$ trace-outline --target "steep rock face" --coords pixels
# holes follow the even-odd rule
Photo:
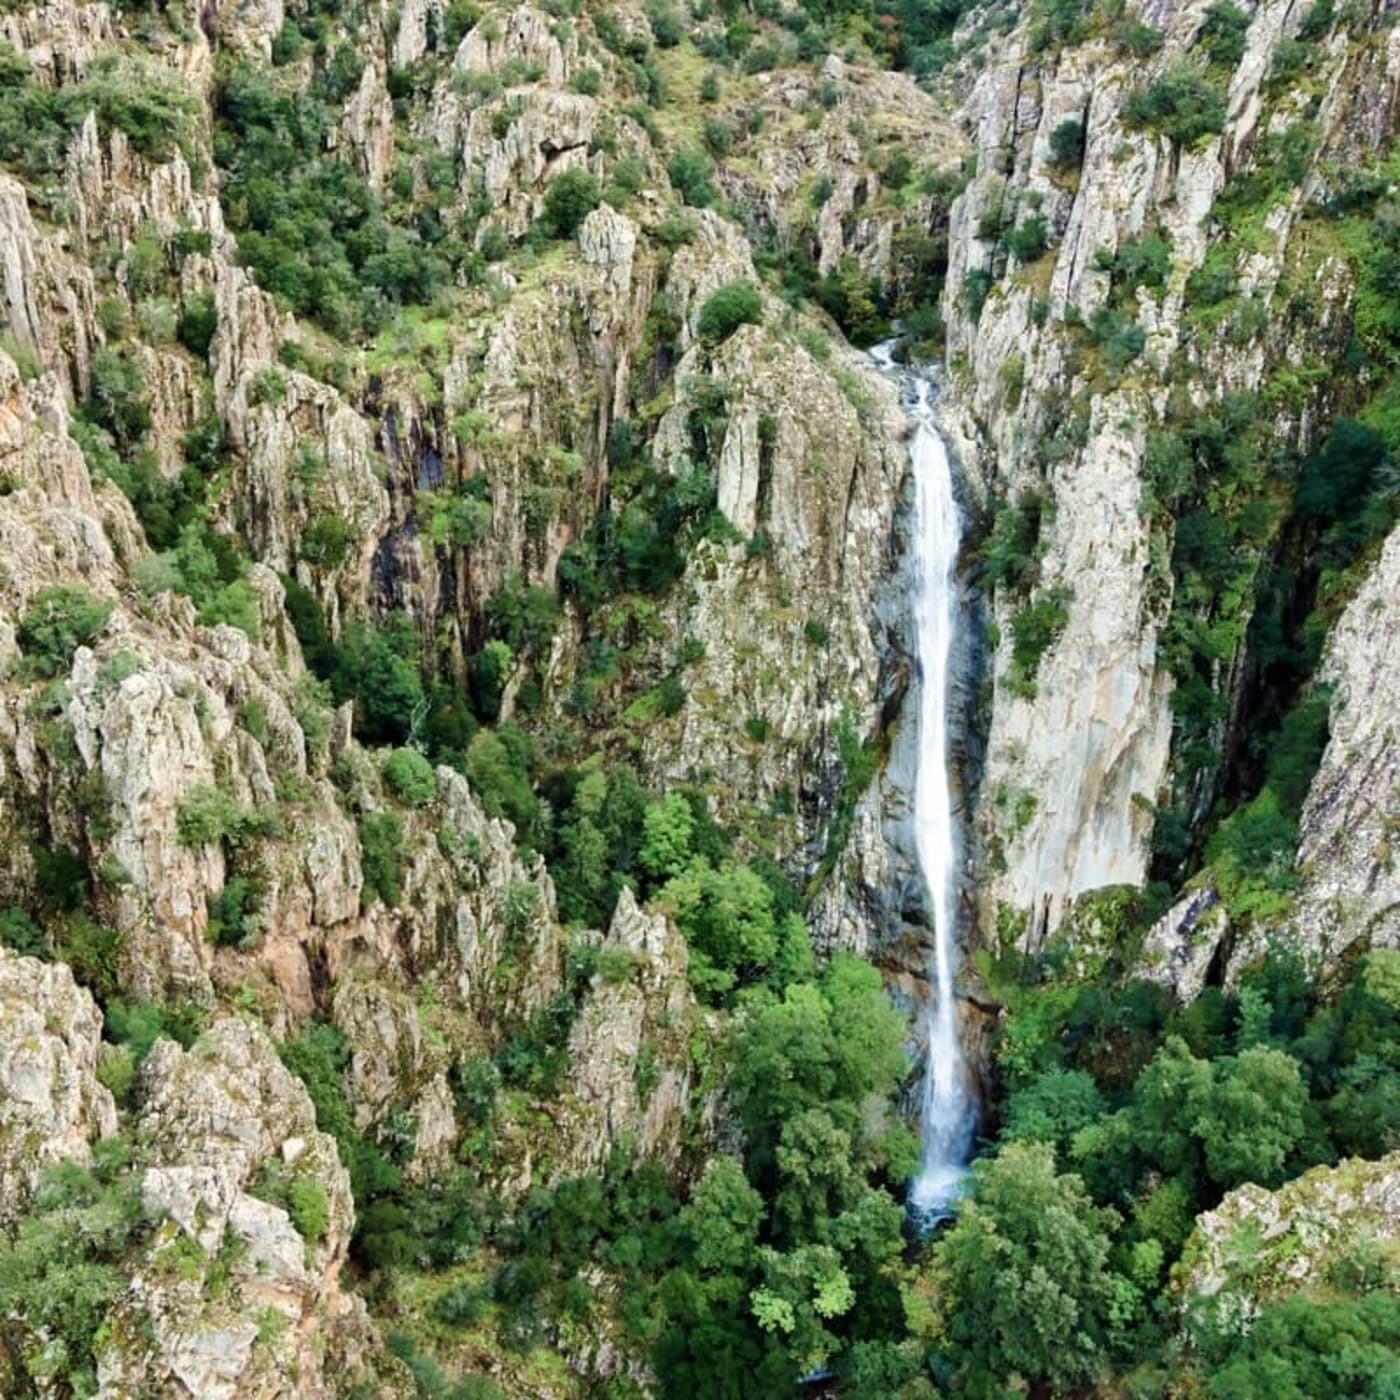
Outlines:
[[[577,1130],[571,1137],[584,1150],[562,1166],[561,1176],[601,1169],[612,1147],[630,1140],[643,1155],[659,1155],[676,1165],[692,1090],[688,1043],[695,1006],[686,982],[687,956],[683,938],[664,915],[640,911],[630,891],[624,889],[601,948],[605,957],[629,964],[625,972],[611,967],[595,977],[591,994],[570,1036],[569,1051],[572,1068],[566,1092],[578,1109],[596,1125],[593,1131]]]
[[[662,160],[640,125],[604,101],[566,90],[583,49],[606,76],[618,66],[584,19],[562,24],[524,5],[476,23],[452,60],[460,81],[435,81],[416,135],[456,161],[464,206],[484,199],[490,212],[477,229],[519,236],[538,215],[548,183],[564,168],[632,157],[647,185],[623,215],[604,205],[583,224],[576,250],[560,245],[518,278],[502,269],[484,289],[462,292],[466,313],[418,343],[416,359],[442,375],[440,395],[428,392],[395,341],[367,354],[363,384],[338,390],[290,366],[284,346],[319,355],[325,343],[280,310],[240,266],[213,187],[198,185],[183,154],[151,163],[92,121],[83,127],[63,179],[73,232],[40,231],[18,182],[0,184],[8,218],[0,243],[5,318],[58,374],[70,404],[88,392],[92,352],[106,342],[90,265],[95,249],[156,236],[177,275],[180,302],[210,294],[217,315],[208,357],[214,404],[233,457],[229,484],[216,506],[220,528],[241,535],[261,563],[312,590],[334,636],[352,619],[403,607],[457,675],[482,640],[484,602],[514,578],[552,589],[560,557],[609,498],[604,443],[615,420],[661,414],[662,455],[673,464],[687,445],[685,376],[706,368],[730,385],[734,416],[714,465],[723,509],[740,533],[772,548],[761,565],[729,547],[702,561],[667,610],[676,641],[648,653],[659,679],[688,639],[707,649],[681,739],[713,753],[734,801],[799,802],[804,867],[816,858],[841,774],[833,735],[843,713],[860,740],[878,729],[877,677],[890,649],[870,614],[904,470],[888,393],[857,359],[838,349],[827,364],[781,335],[759,347],[741,336],[709,363],[693,344],[700,306],[724,282],[755,277],[748,241],[734,224],[706,211],[687,213],[695,234],[667,253],[648,235],[664,217]],[[834,189],[821,214],[821,266],[852,250],[877,274],[889,267],[898,231],[929,224],[930,200],[882,190],[870,164],[936,126],[950,162],[962,149],[907,78],[832,61],[837,102],[803,141]],[[300,1015],[311,1005],[306,929],[354,925],[354,841],[320,781],[326,769],[291,755],[290,774],[316,788],[301,826],[320,830],[313,877],[275,859],[277,889],[265,910],[282,996]],[[176,850],[158,822],[147,836],[128,802],[119,862],[187,870],[156,902],[139,879],[122,918],[134,927],[138,899],[162,931],[167,917],[188,945],[148,959],[150,936],[131,962],[141,987],[169,986],[206,999],[212,953],[200,946],[208,897],[223,888],[227,852]],[[200,685],[192,697],[156,696],[145,681],[118,703],[150,707],[166,753],[199,785],[215,759],[234,759],[233,788],[267,798],[247,736],[224,727],[227,714],[269,703],[263,689],[185,655]],[[435,6],[402,7],[386,59],[371,52],[330,144],[376,185],[395,156],[387,122],[387,67],[439,61],[442,16]],[[803,173],[783,154],[813,101],[812,79],[762,81],[774,128],[753,138],[764,176],[752,191],[778,225],[808,208]],[[165,475],[181,464],[181,435],[206,412],[193,359],[169,344],[140,356],[152,406],[151,446]],[[480,473],[490,478],[489,535],[469,546],[433,537],[432,503]],[[203,22],[221,46],[259,61],[284,17],[280,5],[220,8]],[[549,663],[551,697],[567,698],[581,662],[565,629]],[[213,74],[202,32],[178,56],[182,78],[206,96]],[[670,732],[643,755],[647,781],[669,781],[682,772]],[[310,559],[303,542],[324,524],[344,531],[344,558]],[[82,44],[56,21],[51,40],[70,69],[81,69]],[[865,912],[845,910],[843,941],[880,941]],[[201,759],[191,722],[209,708],[217,721],[214,748]],[[776,735],[771,759],[741,731],[745,720]],[[533,658],[521,658],[503,710],[509,718]],[[759,628],[745,596],[759,574],[766,600]],[[181,230],[209,238],[207,251],[172,251]],[[119,271],[118,296],[131,319],[141,298]],[[134,531],[125,531],[121,563],[143,554]],[[791,670],[803,678],[790,696],[775,678]],[[122,591],[118,572],[106,573],[104,597]],[[165,828],[181,791],[163,792]],[[187,673],[170,671],[160,685],[186,686]],[[804,639],[805,622],[828,635],[822,644]],[[622,26],[645,30],[641,14],[626,14]],[[286,70],[312,80],[305,58]],[[188,625],[173,601],[176,636]],[[207,156],[203,124],[191,140]],[[848,124],[871,123],[859,141]]]
[[[520,5],[502,19],[494,16],[473,26],[462,39],[453,61],[454,71],[498,73],[511,59],[528,69],[538,70],[549,85],[560,86],[568,79],[576,57],[577,43],[572,29],[563,42],[553,33],[548,15],[528,5]]]
[[[907,75],[850,65],[831,54],[820,73],[788,70],[758,75],[762,91],[755,108],[763,124],[748,144],[749,161],[720,173],[727,194],[748,204],[769,224],[791,236],[815,224],[818,268],[828,274],[849,253],[868,274],[898,281],[898,240],[903,235],[929,231],[936,215],[934,200],[926,193],[910,199],[904,190],[890,189],[872,167],[871,150],[912,150],[941,170],[954,170],[969,147],[965,134],[946,115],[946,111]],[[820,208],[811,207],[820,186]]]
[[[705,652],[685,667],[688,701],[678,715],[649,729],[644,741],[649,770],[673,782],[697,766],[726,777],[719,790],[723,806],[758,797],[770,801],[783,791],[796,801],[801,841],[815,843],[830,815],[841,773],[833,740],[842,722],[861,740],[877,728],[881,671],[890,644],[875,618],[875,593],[886,570],[896,508],[907,472],[902,420],[889,387],[854,355],[823,366],[803,347],[754,327],[743,327],[715,352],[693,345],[677,369],[682,393],[659,427],[664,459],[680,470],[703,373],[727,396],[727,419],[717,451],[718,505],[745,543],[704,545],[667,611],[669,637],[703,639]]]
[[[1147,16],[1164,31],[1161,52],[1135,61],[1106,37],[1038,53],[1026,25],[995,42],[963,112],[978,149],[977,173],[951,210],[946,310],[952,386],[943,405],[945,425],[973,488],[987,499],[1043,501],[1037,575],[1026,596],[998,587],[993,610],[999,634],[983,787],[977,815],[983,937],[991,938],[1004,906],[1033,948],[1061,925],[1076,897],[1097,885],[1145,879],[1153,808],[1171,789],[1171,678],[1158,647],[1171,602],[1170,533],[1159,519],[1143,470],[1147,436],[1166,411],[1174,387],[1197,410],[1226,390],[1255,392],[1346,340],[1350,289],[1346,266],[1334,258],[1309,259],[1297,234],[1308,179],[1273,196],[1238,285],[1260,317],[1225,336],[1196,333],[1187,284],[1214,244],[1217,201],[1228,182],[1260,158],[1260,141],[1306,119],[1316,123],[1318,180],[1330,153],[1351,162],[1386,138],[1392,107],[1357,94],[1394,91],[1391,49],[1354,49],[1339,37],[1320,45],[1311,108],[1301,94],[1265,89],[1274,54],[1300,23],[1293,6],[1263,3],[1252,14],[1241,59],[1227,80],[1223,131],[1182,145],[1128,118],[1128,101],[1192,51],[1206,7],[1182,4]],[[1123,295],[1110,270],[1118,250],[1149,235],[1167,244],[1170,264],[1159,288],[1136,287],[1131,303],[1144,341],[1127,369],[1110,370],[1079,328]],[[1316,381],[1299,394],[1276,394],[1276,440],[1305,448],[1328,401]],[[1051,622],[1029,675],[1014,657],[1016,628],[1033,605]],[[1068,174],[1050,139],[1066,123],[1082,123],[1083,160]],[[1304,324],[1296,318],[1284,274],[1297,265],[1319,290]],[[1006,249],[1005,234],[1042,218],[1048,252],[1027,241],[1026,264]],[[1239,705],[1242,643],[1213,681],[1229,705]],[[1210,804],[1214,779],[1186,795],[1198,815]]]
[[[383,1127],[393,1112],[404,1115],[403,1121],[412,1123],[413,1139],[410,1161],[415,1175],[427,1174],[451,1164],[457,1129],[446,1073],[447,1049],[443,1040],[425,1035],[417,1004],[405,993],[374,982],[349,979],[336,988],[332,1006],[332,1021],[344,1034],[351,1051],[347,1075],[347,1094],[354,1108],[355,1126],[362,1133]]]
[[[1155,981],[1169,988],[1179,1003],[1188,1005],[1204,988],[1218,951],[1230,934],[1230,920],[1227,910],[1213,887],[1207,886],[1186,895],[1147,930],[1133,973],[1137,977]]]
[[[1400,869],[1393,846],[1400,817],[1400,715],[1395,684],[1400,647],[1400,531],[1390,535],[1376,564],[1332,632],[1318,679],[1333,688],[1327,748],[1306,800],[1300,825],[1297,909],[1286,934],[1308,961],[1335,966],[1352,948],[1400,947]],[[1263,949],[1245,946],[1233,951],[1236,968]]]
[[[90,1141],[115,1133],[118,1115],[111,1095],[96,1079],[103,1017],[87,990],[78,986],[67,966],[47,964],[0,949],[0,1220],[11,1224],[24,1208],[34,1184],[45,1168],[64,1160],[88,1161]]]
[[[1344,1257],[1371,1248],[1393,1261],[1400,1230],[1400,1153],[1374,1161],[1348,1160],[1335,1167],[1317,1167],[1273,1192],[1249,1184],[1230,1193],[1216,1210],[1201,1215],[1173,1275],[1173,1286],[1187,1327],[1208,1324],[1212,1331],[1244,1331],[1260,1305],[1327,1282],[1328,1272]]]
[[[392,1373],[359,1301],[343,1291],[339,1279],[353,1225],[349,1180],[330,1137],[318,1130],[306,1091],[281,1063],[265,1034],[246,1021],[231,1019],[216,1024],[187,1053],[169,1041],[158,1041],[142,1069],[139,1132],[152,1157],[140,1183],[146,1208],[162,1219],[116,1309],[98,1354],[101,1395],[114,1398],[139,1392],[229,1400],[236,1396],[333,1396],[381,1368]],[[292,1206],[261,1198],[283,1190]],[[174,1271],[167,1262],[177,1251],[186,1264]],[[213,1284],[215,1270],[227,1273],[227,1283]]]

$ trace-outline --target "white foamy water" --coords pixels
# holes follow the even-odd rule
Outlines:
[[[975,1109],[960,1048],[954,985],[956,958],[957,839],[949,777],[948,712],[950,669],[958,613],[955,569],[960,535],[960,521],[947,449],[937,427],[932,406],[933,387],[926,377],[896,368],[886,345],[875,350],[876,363],[900,383],[913,427],[909,449],[915,488],[913,614],[919,675],[918,708],[918,762],[914,788],[914,839],[933,921],[932,1000],[926,1024],[927,1058],[921,1114],[922,1166],[909,1191],[912,1210],[930,1224],[944,1214],[961,1189],[975,1126]]]

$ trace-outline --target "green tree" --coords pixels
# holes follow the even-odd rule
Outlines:
[[[400,614],[388,617],[379,627],[360,622],[347,627],[339,652],[336,672],[332,679],[337,701],[354,698],[357,734],[370,743],[403,742],[411,738],[427,707],[417,653],[417,634],[410,620]]]
[[[1279,1049],[1256,1045],[1237,1056],[1214,1064],[1210,1086],[1200,1085],[1191,1097],[1192,1130],[1202,1144],[1210,1177],[1226,1190],[1250,1181],[1266,1187],[1278,1187],[1286,1177],[1286,1163],[1303,1136],[1307,1093],[1296,1060]]]
[[[658,802],[649,805],[643,819],[643,836],[638,858],[643,870],[654,878],[664,880],[674,877],[684,870],[689,860],[695,824],[690,802],[682,793],[672,792]]]
[[[533,750],[528,737],[511,726],[501,726],[494,730],[482,730],[473,739],[467,751],[465,765],[471,785],[488,815],[506,818],[515,824],[518,837],[523,837],[530,831],[539,813],[539,801],[531,785],[529,773]]]
[[[857,958],[838,953],[819,982],[788,986],[782,999],[757,1007],[739,1030],[730,1084],[748,1137],[751,1160],[760,1173],[774,1167],[783,1124],[808,1109],[824,1109],[849,1136],[860,1162],[873,1167],[884,1164],[903,1149],[906,1139],[879,1115],[866,1118],[861,1107],[888,1101],[897,1092],[905,1070],[905,1018],[892,1005],[876,970]]]
[[[1188,146],[1206,136],[1216,134],[1224,129],[1225,109],[1220,88],[1206,77],[1199,67],[1184,59],[1169,66],[1151,86],[1139,89],[1131,95],[1125,108],[1125,116],[1129,124],[1153,129],[1166,135],[1177,145]]]
[[[707,208],[717,202],[718,196],[711,179],[713,171],[709,159],[699,150],[683,148],[672,157],[667,168],[668,177],[686,204],[700,208]]]
[[[968,1396],[999,1398],[1014,1375],[1061,1392],[1093,1386],[1106,1375],[1114,1316],[1132,1286],[1109,1267],[1112,1235],[1120,1220],[1115,1211],[1095,1207],[1078,1176],[1057,1174],[1052,1149],[1041,1143],[1014,1143],[974,1167],[972,1191],[955,1225],[933,1250],[933,1273],[947,1304],[947,1346]]]
[[[710,1162],[680,1216],[680,1224],[687,1234],[696,1265],[703,1270],[736,1274],[744,1272],[753,1264],[761,1225],[766,1212],[762,1196],[748,1183],[738,1160],[721,1155]]]
[[[680,927],[691,953],[690,974],[692,984],[701,994],[715,999],[731,991],[740,980],[753,979],[770,967],[779,949],[771,889],[749,867],[728,859],[717,868],[702,858],[696,858],[659,891],[658,898]]]
[[[1105,1100],[1093,1078],[1083,1070],[1054,1069],[1037,1077],[1030,1085],[1015,1092],[1006,1105],[1002,1141],[1034,1140],[1046,1143],[1065,1153],[1077,1132],[1096,1120],[1106,1110]]]
[[[390,908],[397,907],[403,895],[403,825],[397,814],[390,812],[364,814],[359,823],[360,855],[363,880],[362,903],[367,907],[377,899]]]
[[[105,346],[93,354],[91,366],[88,411],[96,423],[108,430],[121,448],[129,451],[137,445],[151,426],[151,415],[146,399],[147,388],[143,371],[138,363],[117,350]]]
[[[879,284],[866,275],[854,257],[845,255],[817,287],[815,293],[817,301],[833,318],[853,343],[864,346],[872,344],[890,335],[890,324],[881,307],[882,296]]]
[[[1045,216],[1037,214],[1027,219],[1004,236],[1005,246],[1019,262],[1026,263],[1033,262],[1042,256],[1048,247],[1049,228]]]

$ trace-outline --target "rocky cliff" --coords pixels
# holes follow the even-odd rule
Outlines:
[[[902,355],[938,356],[939,418],[957,458],[965,528],[956,746],[968,949],[1100,955],[1116,886],[1138,921],[1111,954],[1187,1001],[1209,982],[1235,982],[1278,936],[1329,965],[1398,938],[1391,856],[1396,571],[1385,320],[1375,310],[1400,53],[1380,19],[1352,9],[1164,4],[1071,23],[1040,4],[989,28],[981,6],[962,17],[937,80],[902,71],[894,11],[841,37],[782,5],[737,18],[622,5],[118,6],[58,0],[0,12],[0,933],[0,1059],[0,1215],[19,1221],[67,1162],[141,1203],[90,1362],[100,1394],[332,1394],[344,1373],[393,1394],[408,1384],[343,1271],[356,1230],[353,1179],[381,1250],[406,1199],[427,1213],[463,1184],[526,1210],[534,1192],[648,1162],[687,1191],[717,1149],[741,1141],[744,1108],[723,1084],[735,1025],[840,949],[875,960],[909,1006],[924,999],[928,916],[911,854],[906,425],[894,386],[862,349],[903,325]],[[602,1329],[558,1324],[548,1342],[590,1381],[643,1374]],[[1323,717],[1317,775],[1275,774],[1263,749],[1300,713]],[[492,1340],[477,1361],[525,1393],[569,1393],[500,1362]],[[1362,423],[1371,438],[1327,456],[1337,421]],[[1234,812],[1281,822],[1244,850]],[[382,1291],[370,1299],[385,1326],[414,1307]],[[93,1145],[132,1140],[125,1176]],[[1327,484],[1374,448],[1371,476]]]
[[[1326,25],[1295,7],[1262,5],[1238,15],[1233,45],[1220,44],[1217,12],[1186,4],[1124,17],[1104,32],[1063,47],[1047,34],[1044,16],[990,41],[963,112],[977,144],[976,174],[952,207],[945,303],[951,383],[944,414],[975,492],[994,509],[991,544],[1018,531],[1033,564],[995,576],[993,684],[977,816],[980,928],[1019,928],[1028,947],[1039,946],[1086,890],[1148,879],[1155,811],[1201,818],[1227,780],[1220,763],[1249,719],[1251,595],[1277,559],[1289,507],[1284,462],[1317,450],[1330,415],[1364,402],[1367,391],[1339,364],[1353,321],[1359,260],[1327,235],[1320,211],[1345,183],[1345,169],[1384,159],[1393,126],[1394,48],[1366,25]],[[1249,442],[1258,464],[1223,463],[1203,482],[1176,446],[1232,402],[1267,404],[1267,427]],[[1178,520],[1195,525],[1206,511],[1226,527],[1209,548],[1228,585],[1201,589]],[[1241,523],[1231,497],[1249,480],[1274,503],[1272,520]],[[1191,92],[1213,110],[1200,121],[1186,115]],[[1201,726],[1217,757],[1201,761]],[[1304,79],[1285,76],[1306,60]]]

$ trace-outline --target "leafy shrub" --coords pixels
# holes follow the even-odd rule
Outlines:
[[[994,282],[994,277],[990,270],[983,268],[971,270],[965,274],[961,295],[962,306],[973,325],[978,323]]]
[[[490,1300],[489,1290],[480,1286],[464,1284],[455,1284],[438,1299],[434,1309],[436,1317],[448,1326],[461,1327],[474,1325],[485,1316]]]
[[[1134,292],[1140,287],[1156,290],[1164,287],[1170,270],[1170,245],[1165,238],[1155,235],[1145,235],[1138,239],[1121,244],[1115,254],[1109,255],[1101,249],[1096,264],[1111,275],[1115,299],[1125,292]]]
[[[1019,610],[1011,620],[1013,642],[1010,681],[1015,693],[1030,695],[1035,694],[1035,679],[1044,653],[1053,645],[1068,623],[1069,591],[1063,586],[1044,590],[1036,599]]]
[[[87,987],[101,1004],[106,1004],[117,994],[119,965],[123,936],[119,931],[98,922],[82,912],[73,912],[50,921],[49,930],[54,960],[68,964],[79,983]]]
[[[1284,38],[1276,46],[1268,75],[1264,84],[1264,90],[1271,95],[1280,93],[1299,85],[1303,75],[1315,67],[1320,55],[1316,46],[1299,38]]]
[[[703,859],[693,861],[658,892],[658,899],[673,917],[685,936],[691,955],[690,980],[700,994],[712,1000],[725,996],[742,980],[751,980],[767,970],[778,955],[780,939],[771,890],[750,867],[728,860],[716,868]]]
[[[276,813],[254,807],[244,807],[222,789],[214,785],[203,784],[192,787],[177,807],[176,818],[177,830],[182,844],[192,847],[214,844],[226,840],[235,850],[263,836],[275,834],[280,826]]]
[[[1212,63],[1219,63],[1231,69],[1236,67],[1244,55],[1246,34],[1250,23],[1250,15],[1228,0],[1215,0],[1206,10],[1204,20],[1197,32],[1194,43],[1204,48]]]
[[[1186,285],[1186,300],[1191,306],[1215,306],[1228,300],[1235,294],[1237,287],[1237,276],[1234,253],[1229,247],[1217,246],[1210,250],[1201,264],[1190,273]]]
[[[992,525],[979,550],[988,584],[994,586],[1003,585],[1014,591],[1027,592],[1039,579],[1042,530],[1045,500],[1038,492],[1023,492],[1012,502],[1000,502],[995,506]]]
[[[14,1354],[7,1364],[7,1388],[22,1394],[37,1393],[61,1376],[68,1394],[96,1394],[96,1349],[110,1308],[128,1285],[130,1272],[126,1254],[145,1233],[146,1224],[139,1193],[127,1168],[129,1151],[119,1139],[99,1144],[92,1169],[67,1161],[47,1169],[40,1180],[31,1209],[0,1242],[0,1302]]]
[[[113,998],[104,1007],[105,1033],[111,1039],[129,1049],[137,1066],[143,1061],[157,1039],[169,1038],[187,1050],[194,1042],[204,1027],[205,1011],[194,1003],[161,1004],[149,1001],[128,1002]]]
[[[200,625],[210,627],[225,625],[238,629],[255,641],[259,638],[261,626],[261,612],[258,594],[246,580],[236,579],[216,591],[199,607],[196,618]]]
[[[1130,97],[1125,109],[1125,117],[1130,124],[1151,129],[1165,135],[1177,145],[1188,146],[1205,136],[1219,134],[1224,128],[1225,110],[1221,90],[1208,79],[1200,69],[1185,59],[1169,66],[1152,86],[1139,89]]]
[[[436,777],[432,764],[416,749],[400,748],[395,750],[383,761],[383,774],[391,789],[407,806],[420,807],[432,801],[437,793]]]
[[[311,1177],[303,1175],[294,1178],[288,1190],[290,1218],[295,1227],[309,1245],[316,1245],[324,1238],[329,1220],[329,1203],[326,1191],[320,1182]]]
[[[53,88],[37,85],[30,62],[6,44],[0,46],[0,161],[36,179],[59,170],[68,141],[92,112],[103,136],[119,129],[138,153],[153,161],[167,161],[185,141],[194,106],[160,69],[132,58],[98,57],[88,64],[82,77]]]
[[[362,902],[367,907],[377,899],[389,908],[398,908],[403,893],[403,827],[400,818],[394,812],[366,813],[359,821],[359,834],[362,877]]]
[[[441,36],[445,47],[454,50],[459,46],[462,39],[481,17],[481,7],[473,0],[449,0],[443,11]]]
[[[255,929],[254,921],[261,898],[261,888],[254,879],[242,876],[236,876],[227,880],[218,895],[209,897],[208,937],[219,946],[247,948],[253,944]]]
[[[889,335],[890,323],[885,313],[883,289],[878,281],[864,273],[855,257],[844,256],[815,289],[815,299],[834,319],[853,343],[864,346],[876,343]]]
[[[40,593],[20,620],[18,639],[28,667],[37,675],[49,677],[65,674],[70,668],[77,648],[91,644],[103,628],[114,607],[112,603],[98,600],[81,587],[61,586]]]
[[[1071,116],[1066,118],[1050,134],[1050,164],[1060,172],[1078,168],[1084,158],[1084,120]]]
[[[391,614],[378,625],[357,622],[346,628],[340,646],[325,653],[336,702],[354,699],[357,736],[370,743],[402,743],[411,737],[416,723],[426,711],[427,705],[418,659],[418,637],[411,620],[402,614]],[[303,626],[312,622],[311,617],[303,612]]]
[[[525,837],[539,815],[539,802],[531,786],[529,772],[533,756],[533,748],[527,736],[512,726],[504,725],[492,730],[482,730],[472,741],[466,754],[465,767],[471,785],[488,815],[507,818],[515,824],[518,836]]]
[[[146,400],[146,382],[139,364],[113,348],[103,347],[92,354],[88,407],[93,421],[110,432],[119,446],[129,450],[139,443],[151,425],[151,415]]]
[[[601,189],[597,178],[584,168],[574,167],[560,173],[551,182],[546,192],[540,223],[550,237],[572,238],[584,220],[601,202]]]
[[[43,932],[22,909],[11,906],[0,910],[0,944],[23,956],[43,957],[47,944]]]
[[[712,156],[722,158],[728,155],[732,149],[734,138],[734,129],[730,123],[718,117],[709,117],[704,121],[703,132],[705,144]]]
[[[251,378],[247,392],[248,404],[252,406],[280,404],[285,398],[287,390],[286,378],[276,366],[268,365],[258,370]]]
[[[1123,311],[1110,307],[1100,307],[1089,321],[1089,329],[1095,340],[1103,346],[1105,364],[1113,372],[1120,372],[1142,351],[1146,342],[1146,332]]]
[[[676,47],[685,36],[685,25],[681,13],[668,4],[654,3],[647,7],[647,17],[654,39],[659,47],[665,49]]]
[[[177,325],[176,333],[179,340],[196,358],[203,359],[207,357],[210,345],[217,329],[217,313],[212,292],[203,292],[192,297],[182,309]]]
[[[579,69],[574,73],[569,82],[569,90],[582,95],[594,97],[598,96],[602,88],[602,73],[597,67],[587,66]]]
[[[1110,32],[1114,42],[1123,51],[1135,58],[1146,58],[1158,52],[1163,45],[1164,37],[1162,30],[1135,17],[1125,15],[1112,25]]]
[[[668,178],[687,205],[699,208],[706,208],[715,204],[719,196],[712,183],[712,165],[704,154],[694,149],[682,148],[672,157],[667,167]]]
[[[1033,262],[1043,255],[1048,246],[1048,225],[1044,216],[1037,214],[1026,220],[1005,235],[1004,244],[1017,260],[1024,263]]]
[[[299,544],[300,557],[318,570],[333,571],[344,563],[356,538],[354,527],[340,515],[326,512],[313,518],[302,533]]]
[[[428,302],[470,250],[465,240],[451,241],[448,222],[434,216],[436,191],[417,210],[424,215],[410,227],[397,227],[386,219],[379,198],[347,162],[325,157],[323,133],[340,118],[331,108],[358,82],[362,61],[351,44],[343,43],[318,61],[309,93],[302,93],[273,72],[243,62],[226,71],[215,93],[214,157],[224,173],[222,192],[241,258],[267,290],[297,313],[314,317],[334,335],[349,336],[378,329],[398,302]]]
[[[714,346],[725,340],[743,324],[760,324],[763,319],[762,298],[757,288],[747,281],[736,281],[721,286],[704,303],[697,318],[696,327],[699,338]]]

